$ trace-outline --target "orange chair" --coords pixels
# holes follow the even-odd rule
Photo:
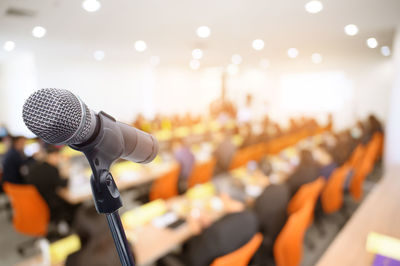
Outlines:
[[[301,260],[303,251],[303,244],[304,236],[311,222],[315,203],[310,200],[303,204],[301,208],[289,216],[288,220],[282,230],[279,234],[275,242],[273,251],[274,253],[275,262],[277,266],[296,266],[300,265]]]
[[[5,182],[3,185],[5,191],[10,200],[13,211],[13,224],[16,231],[30,236],[41,237],[46,236],[50,219],[50,212],[47,204],[33,185],[22,185]]]
[[[354,200],[359,201],[361,198],[363,193],[363,189],[362,189],[365,178],[370,174],[374,167],[374,164],[378,157],[379,150],[380,144],[380,136],[375,134],[371,140],[367,145],[366,149],[365,154],[356,167],[355,172],[351,181],[350,186],[350,192]]]
[[[310,201],[314,203],[313,208],[314,208],[320,194],[325,184],[325,181],[323,177],[319,177],[319,178],[312,182],[302,185],[296,193],[289,202],[287,210],[289,214],[292,214],[302,208],[305,203]]]
[[[354,151],[353,151],[351,156],[349,160],[349,166],[354,169],[359,164],[363,157],[365,153],[365,147],[363,144],[359,144]]]
[[[344,183],[349,172],[351,168],[349,163],[347,163],[334,170],[322,192],[321,196],[321,200],[323,211],[328,214],[335,212],[341,208],[343,203],[343,189]]]
[[[244,166],[250,159],[250,154],[248,149],[246,148],[242,148],[244,149],[237,150],[235,154],[232,159],[232,161],[230,165],[229,170],[232,170],[236,168]]]
[[[214,169],[216,162],[217,161],[213,158],[205,162],[198,164],[195,165],[189,177],[188,178],[188,188],[190,188],[198,184],[206,183],[210,181],[211,180]]]
[[[378,144],[376,145],[378,145],[377,149],[378,149],[377,153],[377,158],[376,158],[377,160],[382,158],[383,154],[384,144],[384,138],[382,133],[380,132],[378,132],[373,135],[376,135],[377,140]]]
[[[178,195],[178,181],[180,168],[178,164],[175,166],[169,171],[154,181],[151,187],[150,192],[150,197],[149,195],[150,201],[152,201],[158,199],[167,199]]]
[[[211,266],[246,266],[250,263],[249,262],[259,247],[262,242],[263,238],[262,234],[260,233],[255,234],[250,241],[240,248],[226,255],[220,257],[216,259],[212,262]]]

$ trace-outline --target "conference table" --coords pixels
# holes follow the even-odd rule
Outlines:
[[[374,255],[367,252],[366,247],[367,237],[369,233],[374,232],[400,239],[400,165],[395,166],[386,167],[384,176],[369,194],[331,244],[317,264],[319,266],[334,266],[339,265],[343,266],[372,265]]]
[[[175,160],[168,160],[167,162],[153,163],[146,165],[139,165],[129,162],[120,162],[115,165],[116,171],[111,170],[118,188],[121,191],[148,183],[152,182],[175,167],[177,163]],[[90,170],[80,174],[85,175],[78,184],[73,184],[65,188],[59,189],[58,194],[70,204],[78,204],[83,202],[92,198],[92,193],[89,180],[90,174]],[[70,181],[75,177],[70,177]]]

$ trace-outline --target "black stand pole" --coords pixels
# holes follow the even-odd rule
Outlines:
[[[131,249],[127,240],[125,234],[120,218],[118,211],[116,211],[110,214],[106,214],[106,216],[114,241],[116,248],[120,258],[121,264],[124,266],[129,266],[134,265],[133,257],[132,256]]]
[[[135,265],[132,252],[132,248],[127,240],[124,229],[119,216],[118,210],[122,205],[119,192],[111,174],[106,170],[102,170],[97,181],[93,174],[91,178],[91,185],[95,206],[98,212],[106,215],[107,220],[122,266],[133,266]]]

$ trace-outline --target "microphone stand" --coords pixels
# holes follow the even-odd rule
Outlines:
[[[105,214],[122,266],[135,266],[132,252],[132,248],[127,240],[123,226],[119,215],[118,210],[122,205],[120,194],[113,178],[109,170],[112,163],[121,156],[123,148],[123,139],[115,136],[119,130],[115,128],[115,118],[101,111],[98,115],[98,134],[94,140],[90,140],[86,143],[77,145],[70,145],[71,148],[81,151],[85,154],[93,172],[90,179],[91,187],[95,206],[98,213]],[[114,141],[119,138],[121,141]]]

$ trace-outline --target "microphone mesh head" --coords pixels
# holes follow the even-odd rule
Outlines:
[[[79,144],[86,140],[90,131],[91,125],[91,118],[90,111],[84,103],[83,105],[86,111],[85,117],[83,117],[83,112],[80,100],[72,93],[67,90],[47,88],[36,91],[28,98],[23,107],[23,119],[25,124],[32,132],[45,141],[52,144],[58,144],[62,143],[71,144]],[[84,124],[81,126],[82,120],[84,120]]]

